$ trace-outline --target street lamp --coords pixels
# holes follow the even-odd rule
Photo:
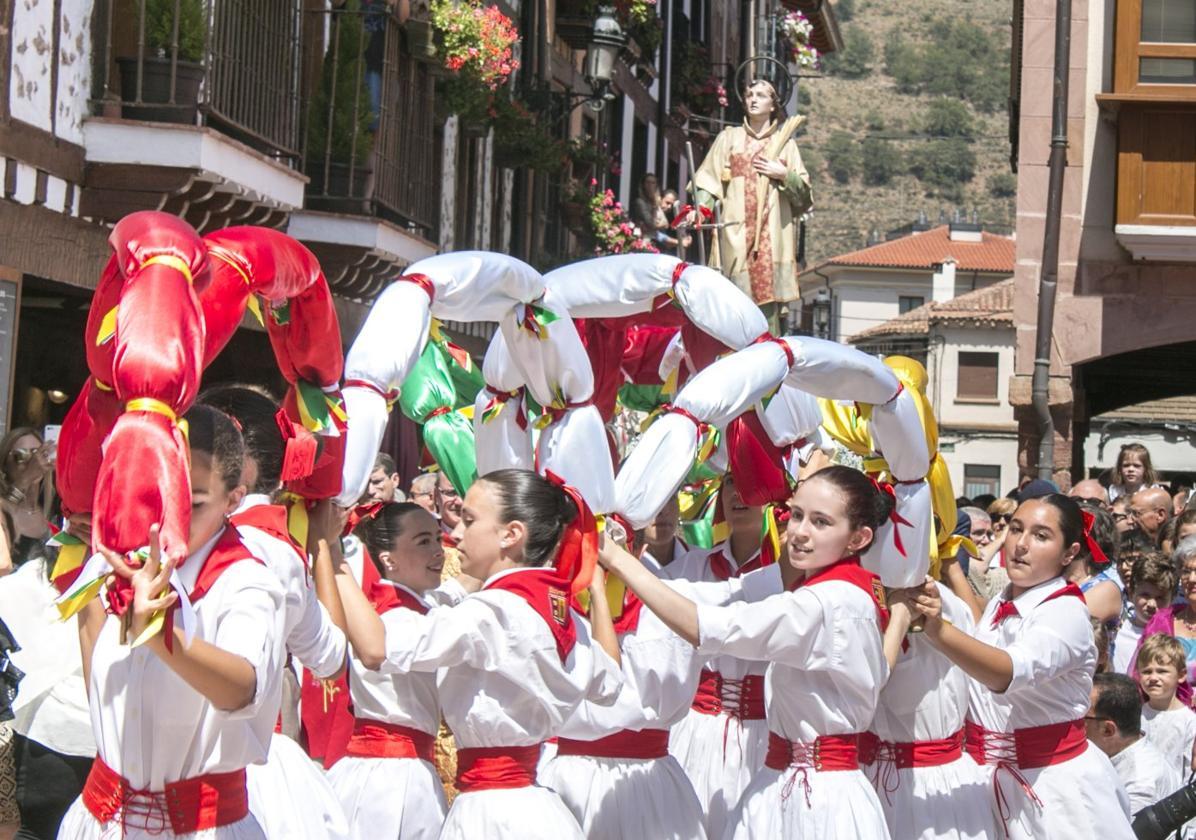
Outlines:
[[[609,89],[614,75],[615,63],[621,50],[626,42],[626,37],[615,16],[614,7],[605,5],[599,7],[587,47],[585,61],[585,77],[594,94],[584,99],[593,111],[601,111],[607,102],[615,98]]]

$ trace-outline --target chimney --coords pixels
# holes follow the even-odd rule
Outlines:
[[[951,300],[955,297],[956,261],[949,256],[939,267],[932,278],[932,298],[935,303]]]

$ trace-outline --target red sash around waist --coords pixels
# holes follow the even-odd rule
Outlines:
[[[159,833],[169,830],[177,835],[228,825],[243,819],[249,812],[245,770],[208,774],[165,784],[164,791],[137,790],[98,757],[94,761],[82,792],[83,804],[97,821],[106,824],[118,816],[123,828],[133,828]]]
[[[1088,746],[1083,719],[1061,723],[1018,729],[1011,733],[989,730],[971,721],[966,721],[966,749],[979,764],[1014,764],[1020,769],[1034,769],[1059,764],[1081,755]]]
[[[811,769],[818,771],[841,771],[858,769],[859,742],[862,736],[858,733],[839,735],[820,736],[812,742],[792,742],[770,731],[768,750],[764,765],[770,769],[783,770],[788,768]]]
[[[456,786],[460,793],[497,789],[506,789],[528,787],[535,784],[537,764],[540,756],[541,744],[536,745],[483,748],[458,748]]]
[[[947,738],[924,740],[909,742],[890,742],[882,740],[872,733],[864,733],[860,740],[860,762],[867,764],[885,762],[893,764],[897,769],[944,766],[962,757],[965,733],[962,729]]]
[[[764,681],[762,675],[750,675],[740,680],[728,678],[713,670],[702,669],[698,687],[691,708],[701,714],[716,715],[725,712],[731,717],[741,720],[762,720],[766,718],[764,702]]]
[[[435,736],[413,728],[374,720],[357,719],[346,749],[347,756],[378,758],[418,758],[434,764],[434,754]]]
[[[669,734],[668,730],[651,729],[643,730],[629,730],[625,729],[608,736],[592,741],[581,741],[563,738],[558,739],[558,755],[586,756],[604,758],[637,759],[657,759],[666,757],[668,753]]]

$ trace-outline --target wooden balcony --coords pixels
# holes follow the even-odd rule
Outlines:
[[[134,210],[155,209],[179,214],[202,232],[236,223],[282,227],[290,211],[302,205],[305,178],[298,169],[301,0],[174,0],[173,4],[140,0],[101,0],[97,5],[97,22],[102,21],[97,44],[96,115],[84,122],[85,169],[81,213],[111,222]]]
[[[415,26],[403,27],[393,14],[334,9],[311,11],[305,15],[305,31],[317,34],[305,47],[305,63],[314,70],[309,81],[303,137],[303,171],[309,176],[303,212],[292,216],[287,230],[316,252],[335,291],[347,297],[367,302],[411,261],[434,253],[439,230],[441,145],[435,108],[433,68],[426,50],[414,49]]]

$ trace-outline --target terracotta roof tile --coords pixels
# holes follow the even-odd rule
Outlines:
[[[981,242],[951,241],[948,224],[871,246],[863,249],[833,257],[820,266],[831,265],[929,269],[951,258],[955,260],[959,271],[976,271],[1013,274],[1015,261],[1015,244],[1012,238],[981,231]]]
[[[979,326],[1013,325],[1012,315],[1014,278],[1010,277],[995,284],[968,292],[950,300],[939,302],[930,302],[890,320],[857,333],[848,340],[855,344],[884,337],[903,336],[924,336],[928,334],[930,323],[963,323]]]
[[[1196,396],[1183,396],[1149,401],[1117,409],[1098,415],[1091,419],[1114,420],[1133,420],[1163,422],[1167,421],[1196,422]]]

